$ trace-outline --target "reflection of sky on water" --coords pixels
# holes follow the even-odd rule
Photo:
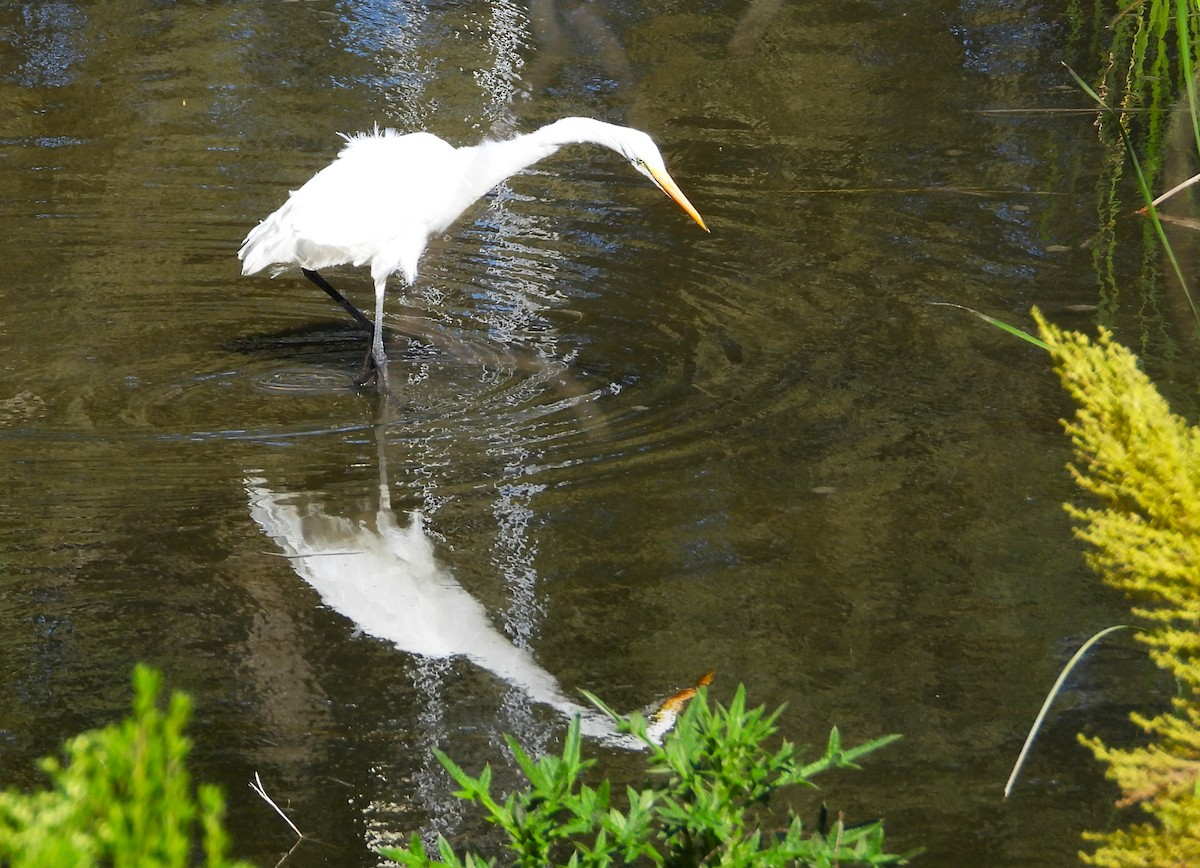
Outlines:
[[[359,2],[343,4],[340,18],[346,26],[346,49],[361,56],[374,57],[403,43],[405,37],[412,39],[419,31],[425,16],[426,4],[413,3],[402,0],[363,0]]]
[[[39,3],[34,2],[23,5],[17,27],[10,37],[11,50],[15,53],[13,67],[5,70],[4,78],[23,87],[58,87],[73,83],[76,74],[73,66],[85,57],[77,43],[87,21],[86,14],[71,4],[59,2]]]
[[[58,148],[86,144],[84,139],[66,136],[38,136],[29,138],[0,138],[0,147],[20,147],[29,146],[39,148]]]
[[[425,95],[426,87],[436,76],[436,54],[423,49],[446,38],[446,34],[438,30],[430,31],[430,5],[406,0],[371,0],[346,4],[340,17],[346,27],[344,50],[375,60],[376,71],[365,82],[381,94],[388,109],[387,121],[405,131],[422,129],[427,118],[437,109]]]
[[[1047,18],[1041,6],[1031,10],[1026,2],[1011,2],[997,3],[990,0],[965,0],[961,6],[962,24],[948,28],[960,39],[965,54],[964,65],[969,70],[989,75],[1018,75],[1043,64],[1047,47],[1058,31],[1056,26],[1047,22]]]

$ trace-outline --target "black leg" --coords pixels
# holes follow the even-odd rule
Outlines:
[[[334,288],[316,271],[301,268],[303,275],[323,290],[361,325],[367,330],[373,332],[374,326],[371,320],[351,303],[339,292]]]
[[[324,291],[356,320],[367,331],[374,332],[374,323],[324,279],[316,270],[302,269],[303,275]],[[363,386],[378,376],[372,353],[372,346],[368,345],[366,356],[360,376],[354,381],[356,385]]]

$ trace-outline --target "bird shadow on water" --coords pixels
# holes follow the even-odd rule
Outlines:
[[[381,405],[407,412],[431,411],[435,416],[449,415],[494,427],[518,429],[559,411],[573,414],[573,433],[602,441],[607,435],[608,424],[597,400],[630,384],[597,379],[596,373],[583,370],[575,359],[550,357],[536,347],[499,342],[488,337],[485,325],[452,328],[424,316],[405,316],[384,327],[392,374],[406,385],[390,396],[378,396]],[[266,391],[308,395],[339,393],[377,394],[374,386],[358,384],[369,349],[369,334],[353,323],[324,320],[284,330],[243,336],[225,344],[230,352],[266,360],[265,368],[251,375],[255,386]]]
[[[272,370],[260,376],[259,384],[268,390],[306,392],[306,386],[317,392],[359,389],[356,380],[362,372],[366,351],[369,346],[369,334],[350,322],[322,321],[274,332],[246,335],[226,343],[226,349],[240,355],[293,363],[290,367]],[[388,327],[384,333],[394,355],[397,366],[442,355],[430,329]]]

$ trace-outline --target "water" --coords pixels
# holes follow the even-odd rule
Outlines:
[[[110,722],[127,708],[131,665],[149,661],[197,699],[195,774],[226,786],[238,854],[267,866],[291,847],[291,833],[245,786],[255,771],[315,844],[298,847],[288,865],[374,865],[367,847],[434,830],[469,837],[481,830],[429,753],[439,745],[470,769],[504,762],[500,732],[514,732],[532,749],[553,748],[580,686],[625,709],[640,706],[716,667],[718,699],[744,681],[754,702],[790,705],[782,726],[789,739],[820,746],[834,723],[854,743],[891,731],[906,737],[857,772],[824,780],[822,798],[854,820],[884,815],[893,848],[927,847],[922,865],[1061,865],[1073,859],[1081,829],[1105,827],[1114,795],[1074,733],[1129,738],[1126,711],[1160,701],[1164,685],[1125,639],[1099,651],[1068,689],[1010,803],[999,796],[1026,729],[1058,669],[1092,631],[1127,618],[1125,604],[1086,571],[1059,503],[1073,496],[1058,419],[1070,410],[1040,353],[934,300],[966,305],[1024,324],[1031,304],[1084,330],[1096,292],[1085,243],[1094,230],[1092,167],[1100,163],[1087,116],[1005,110],[1080,106],[1057,63],[1068,46],[1066,23],[1040,3],[671,4],[458,2],[135,4],[118,2],[10,4],[0,22],[14,37],[0,52],[0,184],[5,193],[0,321],[0,461],[7,481],[0,520],[0,780],[28,787],[39,780],[32,761],[78,730]],[[386,406],[351,384],[366,345],[351,323],[300,276],[240,278],[235,252],[245,232],[337,151],[337,134],[379,125],[429,129],[458,144],[527,129],[571,113],[638,125],[657,137],[674,176],[714,229],[707,236],[611,153],[576,147],[510,181],[428,250],[418,290],[388,299],[394,397]],[[605,772],[632,778],[637,760],[594,739]],[[329,277],[363,306],[371,302],[367,276],[349,270]],[[396,599],[431,607],[410,624]]]

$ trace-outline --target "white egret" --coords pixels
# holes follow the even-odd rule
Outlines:
[[[388,389],[382,322],[386,282],[397,271],[410,286],[416,278],[418,263],[430,237],[444,232],[475,201],[503,180],[572,143],[594,143],[617,151],[677,204],[707,232],[703,219],[668,174],[658,148],[645,132],[583,117],[568,117],[516,138],[456,148],[430,133],[400,134],[390,128],[348,136],[337,158],[294,192],[282,206],[249,231],[238,254],[246,276],[271,265],[296,266],[374,334],[367,365],[372,362],[380,391]],[[375,317],[373,323],[318,274],[320,269],[345,264],[370,267],[375,287]],[[366,383],[371,375],[368,366],[359,382]]]

